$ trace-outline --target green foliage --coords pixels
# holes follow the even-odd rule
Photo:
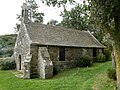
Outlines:
[[[96,22],[100,25],[98,26],[102,26],[104,31],[108,32],[111,36],[114,42],[114,46],[116,50],[120,50],[120,1],[118,0],[88,0],[90,4],[89,3],[91,10],[91,15],[93,19],[93,21],[96,21],[95,24]],[[119,58],[116,58],[116,62],[117,61],[116,65],[119,66],[120,64],[118,61],[119,61]],[[118,90],[120,90],[120,84],[119,86],[120,80],[118,80],[117,79],[118,86]],[[118,79],[120,78],[120,73],[119,75],[120,71],[118,70],[117,71]],[[115,58],[117,54],[118,57],[119,55],[117,52],[115,55]],[[119,67],[117,67],[117,68],[118,69]]]
[[[80,30],[90,30],[90,27],[92,26],[88,25],[90,23],[88,22],[89,16],[89,10],[87,9],[88,7],[85,3],[84,5],[76,3],[75,0],[42,0],[42,2],[48,4],[46,5],[51,6],[56,7],[54,6],[63,7],[64,9],[64,10],[61,14],[61,15],[63,18],[62,22],[60,24],[61,26],[74,29]],[[71,4],[75,6],[75,7],[70,10],[72,11],[67,11],[66,5],[71,5]],[[89,29],[88,28],[89,26]]]
[[[3,90],[115,90],[115,88],[116,86],[114,81],[108,78],[106,73],[108,68],[112,67],[111,66],[111,62],[106,62],[104,63],[97,63],[92,66],[93,67],[83,68],[77,68],[71,69],[64,71],[60,72],[51,79],[47,80],[39,79],[28,79],[30,80],[19,79],[16,77],[15,77],[13,73],[17,73],[14,71],[9,70],[11,71],[0,70],[0,89]]]
[[[17,35],[16,34],[13,34],[9,35],[1,35],[0,38],[0,57],[9,57],[13,55],[13,51],[16,39]]]
[[[61,7],[61,6],[65,7],[65,5],[69,3],[70,4],[75,4],[75,0],[41,0],[41,1],[49,6],[51,6],[56,7],[54,6]]]
[[[88,11],[84,10],[88,7],[87,6],[78,4],[79,5],[76,5],[73,9],[72,7],[71,11],[64,10],[64,11],[61,16],[63,17],[63,21],[61,22],[61,26],[74,29],[81,30],[87,30],[88,26],[88,19],[89,15],[88,14],[90,13],[85,13]]]
[[[7,47],[2,49],[1,51],[2,53],[1,52],[0,57],[11,57],[13,54],[13,47],[15,46],[8,48],[10,47]]]
[[[35,0],[26,0],[26,3],[29,8],[28,11],[28,17],[31,21],[36,22],[43,23],[43,19],[44,13],[38,11],[39,6],[38,5]],[[15,31],[18,32],[20,27],[20,23],[22,19],[22,16],[17,14],[17,18],[19,21],[17,24],[16,22]]]
[[[16,39],[17,35],[16,34],[12,34],[10,35],[1,35],[0,38],[0,48],[3,48],[9,46],[11,47],[14,46],[15,43],[14,43]]]
[[[69,11],[67,11],[67,9],[64,10],[61,15],[63,18],[63,19],[60,24],[60,25],[64,27],[69,28],[80,30],[83,30],[92,32],[93,35],[101,42],[105,34],[101,29],[101,28],[98,27],[98,25],[93,24],[91,18],[89,17],[91,17],[89,8],[88,4],[87,6],[85,1],[84,4],[76,4],[74,8],[73,8]]]
[[[106,50],[105,48],[103,52],[106,57],[106,59],[107,61],[111,61],[112,60],[111,53],[112,51],[111,50],[106,48]]]
[[[58,25],[58,21],[53,19],[51,19],[47,24],[47,25],[51,25],[55,26]]]
[[[91,66],[93,61],[93,59],[89,56],[84,56],[79,59],[81,60],[78,60],[78,66],[80,67],[84,67]]]
[[[112,0],[87,0],[89,1],[89,5],[91,12],[92,16],[91,14],[92,17],[91,17],[94,23],[95,20],[97,23],[97,24],[100,23],[108,24],[112,26],[113,26],[111,22],[113,20],[110,18],[114,18],[111,16],[112,14],[111,10],[113,9],[112,6],[114,6],[114,1]]]
[[[103,51],[104,55],[106,56],[106,60],[109,61],[111,60],[111,55],[113,47],[112,46],[112,42],[113,42],[110,36],[110,34],[106,34],[103,39],[102,42],[102,43],[105,47]]]
[[[40,13],[38,10],[39,7],[35,1],[36,0],[26,0],[26,3],[29,8],[29,14],[28,12],[29,16],[28,16],[30,19],[31,20],[34,22],[38,22],[42,23],[43,21],[43,19],[44,13]]]
[[[120,34],[119,36],[120,32],[120,11],[119,13],[120,9],[120,4],[119,0],[88,0],[89,2],[90,11],[91,15],[91,19],[94,23],[95,24],[96,24],[103,29],[100,29],[110,34],[112,38],[115,42],[116,45],[120,46],[120,41],[119,43],[120,39]]]
[[[16,65],[14,59],[9,57],[10,58],[0,58],[0,69],[3,70],[9,70],[17,68],[16,67]]]
[[[106,60],[106,56],[102,53],[99,54],[99,56],[98,54],[96,58],[98,62],[105,62]]]
[[[107,74],[110,79],[117,80],[116,74],[116,70],[112,68],[113,69],[108,69],[108,70]]]

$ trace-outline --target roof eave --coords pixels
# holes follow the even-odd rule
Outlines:
[[[42,46],[51,46],[56,47],[54,46],[59,47],[68,47],[81,48],[93,48],[104,49],[106,47],[102,46],[84,46],[72,45],[57,45],[45,44],[41,44],[38,42],[32,42],[31,45]]]

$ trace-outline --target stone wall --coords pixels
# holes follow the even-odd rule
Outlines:
[[[72,61],[79,60],[83,53],[83,49],[81,48],[66,48],[65,51],[65,60],[68,61]]]
[[[53,66],[52,62],[50,58],[50,55],[49,55],[47,47],[44,47],[40,46],[38,50],[38,71],[39,77],[43,78],[44,79],[53,77]]]
[[[71,68],[76,67],[77,63],[77,60],[81,59],[79,58],[85,55],[87,55],[92,56],[93,54],[93,50],[91,49],[75,48],[69,47],[65,47],[65,60],[63,61],[59,61],[59,47],[55,47],[49,46],[48,49],[50,56],[50,57],[53,62],[54,67],[58,69],[59,70],[67,68]]]
[[[93,49],[87,48],[85,49],[81,49],[83,50],[82,55],[83,56],[87,55],[93,57]]]
[[[39,47],[35,45],[31,45],[30,50],[32,52],[30,52],[32,56],[30,63],[30,78],[32,78],[39,77],[38,72],[38,49]]]
[[[24,61],[26,58],[26,57],[30,55],[30,40],[27,34],[27,31],[25,30],[25,26],[26,25],[22,24],[21,25],[17,38],[14,49],[14,58],[16,62],[17,67],[16,65],[17,68],[15,69],[19,70],[22,69],[20,70],[24,70]],[[21,58],[21,62],[20,60]],[[21,69],[20,67],[21,65]]]
[[[59,61],[58,57],[59,59],[59,47],[50,47],[49,45],[48,50],[48,51],[50,55],[51,60],[54,62],[55,61]]]

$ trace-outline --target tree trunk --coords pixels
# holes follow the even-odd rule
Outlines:
[[[117,80],[117,84],[118,90],[120,90],[120,6],[116,6],[114,12],[114,18],[115,28],[115,32],[113,29],[114,35],[112,35],[115,43],[114,48],[115,54],[116,68]]]
[[[113,52],[111,53],[112,61],[112,68],[115,69],[116,69],[115,57],[115,53]]]
[[[115,56],[116,66],[117,79],[117,84],[118,90],[120,90],[120,47],[116,45],[114,47]]]

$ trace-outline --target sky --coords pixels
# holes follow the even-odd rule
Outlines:
[[[10,34],[14,34],[15,32],[15,28],[14,30],[15,24],[19,21],[16,19],[17,15],[17,14],[21,14],[21,7],[23,3],[25,0],[2,0],[0,4],[0,35]],[[43,4],[41,4],[40,0],[36,0],[40,7],[39,10],[39,12],[43,12],[45,14],[44,19],[44,24],[45,24],[52,19],[56,20],[60,22],[62,19],[63,18],[58,15],[60,15],[60,11],[64,10],[61,8],[58,9],[57,7],[53,7],[55,8],[46,6]],[[74,6],[68,6],[68,10],[69,10]],[[80,1],[82,0],[78,0]]]

